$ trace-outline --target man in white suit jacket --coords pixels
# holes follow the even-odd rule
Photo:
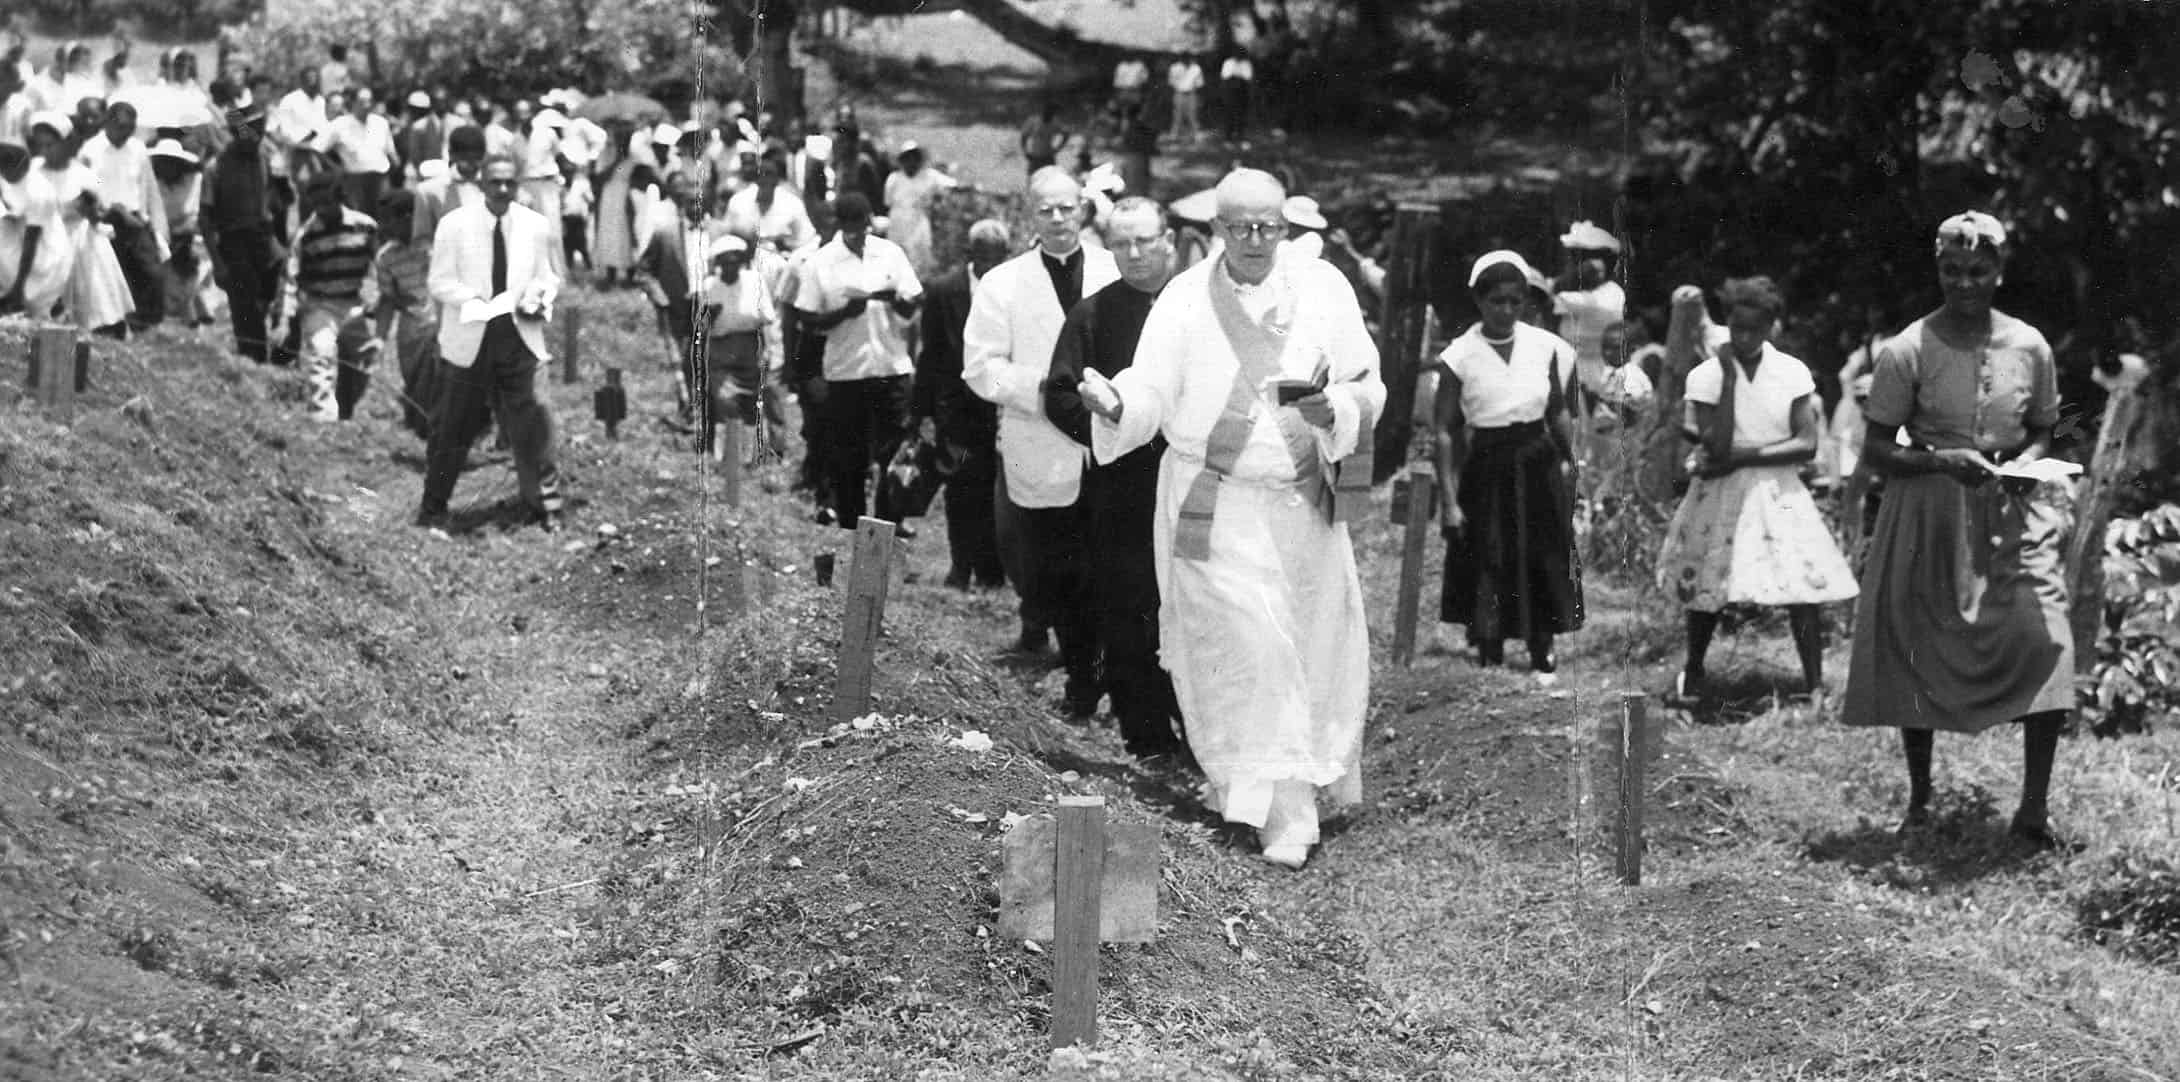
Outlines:
[[[516,202],[521,168],[510,156],[487,157],[478,176],[485,202],[451,210],[439,221],[433,240],[427,288],[441,309],[440,353],[455,370],[438,405],[438,419],[430,443],[418,525],[445,528],[450,499],[472,443],[488,414],[487,401],[494,394],[514,457],[522,499],[546,531],[557,530],[563,501],[558,486],[552,417],[534,391],[536,371],[547,358],[546,328],[559,285],[549,223],[538,213]]]
[[[1094,617],[1086,601],[1086,541],[1079,494],[1087,452],[1045,418],[1042,387],[1069,308],[1120,277],[1112,254],[1080,243],[1085,199],[1081,183],[1058,167],[1046,167],[1030,178],[1029,195],[1039,241],[1035,248],[994,268],[979,281],[963,333],[963,380],[973,393],[999,407],[998,449],[1001,462],[995,511],[1003,559],[1022,599],[1023,648],[1041,648],[1046,626],[1055,630],[1068,676],[1064,706],[1076,718],[1093,714],[1101,694]]]

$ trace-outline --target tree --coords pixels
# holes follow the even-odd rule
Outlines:
[[[2065,393],[2092,420],[2101,394],[2087,376],[2091,363],[2128,348],[2151,353],[2180,333],[2180,313],[2165,296],[2180,265],[2180,143],[2173,122],[2171,73],[2180,63],[2180,6],[2109,0],[1797,0],[1766,6],[1713,0],[1687,4],[1645,53],[1634,90],[1647,143],[1659,152],[1630,185],[1630,220],[1639,251],[1672,255],[1638,265],[1637,296],[1659,297],[1674,284],[1755,272],[1772,273],[1787,287],[1813,363],[1832,366],[1860,336],[1870,311],[1895,328],[1936,304],[1929,235],[1941,218],[1972,206],[2010,222],[2018,250],[2000,303],[2044,327],[2061,349]]]

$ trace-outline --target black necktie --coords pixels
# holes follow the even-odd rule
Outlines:
[[[504,217],[496,215],[493,233],[492,262],[492,295],[496,297],[507,290],[508,257],[504,232]]]

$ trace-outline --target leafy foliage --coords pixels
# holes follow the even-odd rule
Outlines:
[[[2100,736],[2147,730],[2152,714],[2180,709],[2180,648],[2174,641],[2180,630],[2180,506],[2164,505],[2136,518],[2113,520],[2106,531],[2105,621],[2091,678],[2082,689],[2082,710]]]
[[[10,3],[34,24],[56,36],[81,36],[107,33],[125,23],[154,37],[180,39],[209,37],[225,25],[238,23],[264,9],[264,0],[21,0],[20,4]]]
[[[1765,6],[1703,0],[1663,27],[1647,51],[1635,88],[1645,136],[1660,152],[1630,188],[1635,232],[1657,258],[1638,264],[1638,293],[1758,271],[1782,278],[1821,360],[1837,359],[1872,321],[1891,330],[1936,302],[1928,239],[1937,220],[1967,207],[1987,209],[2013,225],[2017,250],[2001,305],[2049,329],[2070,364],[2074,400],[2095,396],[2085,379],[2087,357],[2167,340],[2180,325],[2157,287],[2180,268],[2180,139],[2167,121],[2173,98],[2166,80],[2180,58],[2180,7],[2106,1],[2055,5],[2028,0],[1804,0]]]

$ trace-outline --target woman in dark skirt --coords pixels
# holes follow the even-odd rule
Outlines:
[[[1554,637],[1581,628],[1583,610],[1572,518],[1573,467],[1567,394],[1575,373],[1575,350],[1558,336],[1520,321],[1533,271],[1517,252],[1495,251],[1478,258],[1469,280],[1482,318],[1444,351],[1434,413],[1434,454],[1441,487],[1446,554],[1440,620],[1466,626],[1468,639],[1483,666],[1502,665],[1504,640],[1517,637],[1527,644],[1532,668],[1546,684],[1555,680]]]
[[[2007,257],[2005,230],[1993,217],[1972,211],[1947,220],[1939,229],[1935,255],[1944,304],[1879,347],[1868,404],[1865,459],[1886,481],[1864,569],[1843,712],[1847,725],[1900,728],[1910,783],[1903,833],[1928,823],[1935,731],[1973,734],[2002,724],[2021,723],[2025,757],[2022,798],[2010,827],[2013,837],[2038,849],[2059,847],[2048,820],[2047,799],[2057,742],[2074,700],[2072,639],[2060,546],[2069,531],[2066,485],[2020,468],[2044,457],[2060,410],[2052,351],[2037,329],[1991,306]],[[1904,427],[1909,447],[1894,441]]]

